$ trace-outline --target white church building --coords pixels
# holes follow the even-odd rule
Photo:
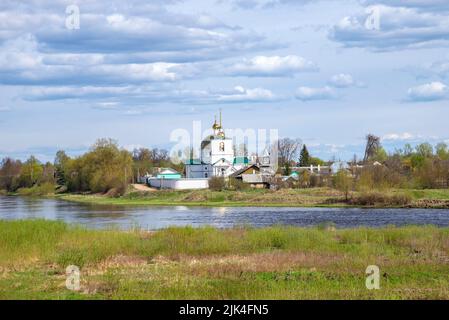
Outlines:
[[[260,169],[260,173],[267,174],[274,174],[271,163],[270,154],[267,150],[264,156],[260,157],[254,156],[251,162],[247,156],[235,156],[234,139],[226,137],[222,124],[220,111],[220,119],[218,123],[216,118],[212,127],[213,133],[205,138],[201,143],[201,147],[199,159],[190,159],[185,162],[186,178],[168,179],[153,177],[148,179],[148,184],[153,187],[164,189],[202,189],[208,187],[208,180],[213,177],[228,177],[236,173],[237,175],[240,171],[253,165],[257,165]]]
[[[215,177],[219,176],[226,177],[249,164],[248,158],[244,157],[235,157],[233,143],[233,139],[227,138],[223,129],[221,121],[221,113],[220,116],[220,122],[215,121],[212,127],[213,133],[204,139],[201,143],[200,159],[191,159],[186,162],[186,179],[194,179]]]

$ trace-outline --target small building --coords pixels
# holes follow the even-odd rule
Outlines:
[[[243,175],[258,174],[260,174],[261,171],[259,166],[254,164],[253,165],[247,166],[233,173],[230,177],[232,178],[241,179]]]
[[[332,174],[332,167],[328,166],[323,166],[319,165],[315,166],[313,165],[309,165],[311,166],[299,167],[295,167],[291,168],[292,171],[297,173],[298,175],[303,172],[306,171],[307,171],[312,174],[321,175],[328,175]]]
[[[172,179],[170,180],[177,179],[181,179],[182,177],[180,173],[173,169],[169,168],[164,168],[159,172],[157,173],[156,178],[157,179]]]
[[[249,184],[253,188],[269,188],[270,186],[271,176],[263,174],[261,170],[260,166],[254,164],[243,168],[233,173],[230,177],[235,179],[240,180],[244,183]]]

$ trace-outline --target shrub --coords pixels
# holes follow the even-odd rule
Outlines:
[[[239,190],[237,191],[245,190],[249,189],[249,185],[243,182],[242,180],[234,178],[230,178],[229,181],[229,188],[233,190]]]
[[[351,199],[350,203],[354,205],[369,206],[374,206],[378,205],[385,206],[403,206],[409,204],[412,200],[411,196],[401,193],[389,195],[387,194],[376,192],[367,192],[358,195]]]
[[[53,194],[55,190],[55,187],[53,183],[50,183],[46,182],[48,183],[44,183],[41,185],[36,185],[30,188],[21,188],[16,191],[21,195],[28,196],[40,196]]]
[[[349,194],[352,188],[353,180],[349,173],[344,170],[340,170],[333,178],[333,182],[336,189],[344,193],[345,195],[345,199],[347,202],[349,198]]]
[[[422,166],[416,170],[414,174],[417,187],[425,189],[429,188],[433,189],[442,188],[447,188],[449,180],[449,162],[445,161],[426,159]]]
[[[376,189],[401,188],[405,183],[405,176],[402,175],[399,168],[391,169],[385,166],[365,166],[359,173],[357,181],[357,189],[362,191]]]
[[[225,179],[221,177],[213,177],[209,179],[209,188],[213,191],[223,191],[225,188],[226,182],[225,184]]]

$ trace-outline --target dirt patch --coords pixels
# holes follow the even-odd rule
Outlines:
[[[132,184],[131,186],[135,191],[146,192],[157,192],[158,190],[154,188],[152,188],[142,184]]]
[[[183,201],[196,202],[208,201],[207,200],[207,195],[202,192],[203,193],[193,192],[188,194],[184,197]]]
[[[237,255],[210,257],[199,258],[195,257],[181,257],[180,262],[186,264],[192,273],[206,273],[210,275],[229,274],[243,272],[285,272],[297,267],[306,268],[314,268],[326,266],[344,261],[347,258],[343,255],[304,253],[296,253],[281,252],[277,253],[266,253],[247,255],[248,256]]]
[[[85,272],[90,275],[100,275],[105,273],[108,269],[113,268],[122,268],[127,267],[129,268],[140,267],[148,264],[148,260],[142,257],[122,255],[118,255],[109,258],[99,263],[91,268],[84,269],[84,273]]]

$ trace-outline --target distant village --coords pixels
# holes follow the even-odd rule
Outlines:
[[[330,177],[342,170],[349,172],[363,168],[363,165],[354,162],[350,163],[341,161],[325,162],[317,158],[311,162],[306,146],[302,146],[301,157],[295,165],[291,165],[293,159],[287,159],[288,165],[280,162],[281,168],[278,167],[279,155],[274,155],[273,151],[267,148],[262,155],[242,156],[236,155],[234,141],[226,136],[222,123],[220,114],[220,122],[215,121],[212,126],[213,133],[205,138],[201,143],[201,150],[198,158],[190,158],[184,164],[185,172],[181,173],[172,168],[159,168],[152,174],[147,173],[139,178],[139,182],[154,188],[182,190],[187,189],[208,189],[212,179],[233,180],[252,188],[258,188],[275,189],[300,183],[321,185],[326,184]],[[375,161],[369,165],[381,166],[381,162]],[[301,144],[298,144],[287,148],[299,148]],[[290,143],[295,144],[295,140]]]

